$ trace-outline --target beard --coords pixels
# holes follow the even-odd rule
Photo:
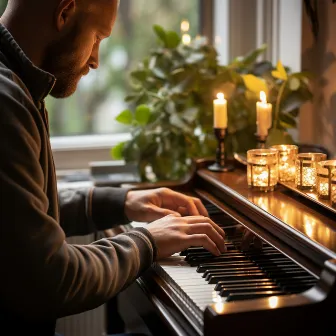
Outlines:
[[[76,90],[80,79],[87,71],[88,65],[84,62],[79,61],[83,58],[80,48],[80,43],[78,43],[77,39],[79,35],[79,31],[75,26],[72,31],[58,41],[53,42],[47,47],[41,68],[51,74],[56,78],[56,82],[50,94],[51,95],[56,98],[63,98],[71,96]],[[81,63],[85,63],[84,67]]]

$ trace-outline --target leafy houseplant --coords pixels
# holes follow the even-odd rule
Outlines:
[[[226,141],[226,148],[229,158],[235,152],[243,152],[256,146],[256,103],[259,99],[259,91],[266,91],[269,102],[273,104],[273,125],[268,138],[269,144],[292,143],[293,141],[287,130],[297,127],[297,118],[300,106],[312,97],[308,85],[307,75],[303,73],[292,73],[279,62],[275,68],[269,61],[257,62],[258,57],[265,51],[265,45],[243,57],[238,57],[225,66],[219,64],[215,48],[207,43],[206,39],[201,37],[194,39],[188,46],[182,43],[179,35],[173,31],[165,31],[161,26],[153,26],[158,39],[158,44],[131,74],[134,89],[126,99],[131,108],[122,112],[115,119],[124,124],[130,125],[132,137],[130,141],[122,143],[112,149],[112,156],[117,159],[124,158],[126,162],[137,162],[142,180],[172,180],[180,178],[187,174],[194,158],[214,156],[217,143],[213,134],[213,100],[218,92],[223,92],[228,102],[228,135]],[[154,174],[148,175],[148,169]]]

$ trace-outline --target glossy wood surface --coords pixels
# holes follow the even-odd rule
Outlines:
[[[253,204],[275,217],[294,229],[302,233],[309,238],[336,253],[336,216],[325,209],[297,194],[281,185],[276,186],[275,191],[266,193],[252,190],[248,188],[247,181],[246,171],[242,169],[237,169],[233,172],[227,173],[215,173],[205,169],[202,169],[197,172],[201,177],[209,177],[216,180],[234,190]]]

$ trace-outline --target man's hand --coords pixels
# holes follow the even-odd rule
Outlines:
[[[208,217],[207,211],[201,201],[197,198],[184,195],[167,188],[138,191],[129,191],[127,195],[125,207],[125,214],[130,221],[150,222],[171,214],[177,216],[199,216],[199,215]]]
[[[170,215],[155,221],[148,225],[146,227],[153,237],[156,243],[158,251],[157,259],[168,257],[175,253],[186,249],[192,246],[202,246],[213,254],[217,256],[227,251],[224,241],[225,234],[223,230],[210,219],[208,217],[200,216],[189,216],[185,217]]]

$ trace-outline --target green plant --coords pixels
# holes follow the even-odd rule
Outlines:
[[[125,99],[130,105],[130,109],[121,112],[116,119],[120,122],[131,126],[132,140],[120,144],[112,149],[112,156],[117,159],[124,158],[127,162],[131,161],[138,162],[140,175],[144,181],[151,179],[147,173],[148,167],[153,171],[152,180],[179,179],[190,170],[193,158],[214,156],[217,144],[213,134],[213,100],[218,92],[223,92],[228,102],[228,135],[226,141],[226,148],[229,158],[235,152],[243,152],[256,146],[256,105],[260,91],[266,91],[269,102],[273,103],[273,125],[268,138],[269,144],[284,143],[292,143],[292,137],[287,133],[288,129],[297,127],[296,120],[301,105],[311,97],[308,85],[307,75],[303,73],[292,73],[279,62],[276,68],[268,61],[257,62],[258,57],[265,51],[265,45],[243,57],[238,57],[226,66],[219,65],[216,49],[207,43],[205,38],[199,37],[193,40],[190,45],[184,45],[176,31],[165,31],[161,26],[153,26],[158,39],[158,44],[131,74],[134,91]]]

